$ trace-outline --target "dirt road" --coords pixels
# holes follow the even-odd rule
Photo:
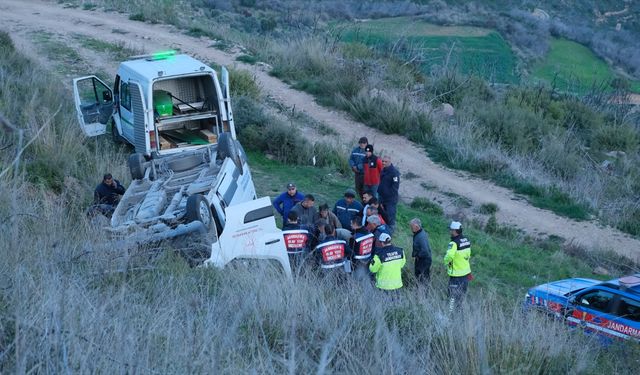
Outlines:
[[[591,249],[612,250],[636,260],[640,260],[640,241],[612,228],[603,226],[594,221],[586,222],[577,222],[531,206],[508,190],[461,172],[449,170],[431,161],[422,149],[404,138],[396,135],[387,135],[350,119],[348,115],[318,105],[310,95],[290,88],[289,86],[256,67],[235,61],[235,56],[209,47],[212,41],[186,36],[172,26],[148,24],[129,20],[127,15],[97,11],[88,11],[72,8],[65,9],[59,4],[19,0],[1,0],[0,7],[0,29],[6,30],[19,41],[18,46],[27,49],[34,33],[45,31],[68,38],[70,44],[74,40],[73,35],[81,34],[108,42],[119,42],[136,49],[151,51],[167,48],[177,48],[200,59],[251,71],[256,77],[264,92],[289,107],[294,107],[337,131],[341,140],[348,142],[366,134],[378,150],[385,150],[393,157],[395,165],[403,172],[411,171],[420,177],[402,182],[401,195],[408,201],[417,196],[428,196],[421,183],[434,186],[440,191],[453,193],[469,198],[474,204],[495,203],[499,206],[497,217],[500,222],[516,226],[533,235],[557,235]],[[94,67],[112,67],[109,73],[115,72],[115,65],[95,61]],[[82,56],[97,56],[89,50],[78,53]]]

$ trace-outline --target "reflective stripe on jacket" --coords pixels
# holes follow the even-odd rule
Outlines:
[[[385,290],[395,290],[403,287],[402,276],[401,271],[406,262],[405,256],[402,248],[391,245],[379,248],[374,255],[372,260],[369,266],[369,270],[376,275],[376,287]]]
[[[470,262],[469,262],[471,254],[471,245],[468,239],[459,235],[460,236],[453,237],[449,243],[447,251],[444,258],[444,263],[447,267],[447,272],[449,276],[458,277],[465,276],[471,273]]]

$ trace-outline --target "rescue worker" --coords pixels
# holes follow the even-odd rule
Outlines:
[[[330,224],[324,225],[325,233],[325,238],[315,247],[316,257],[319,265],[321,269],[328,272],[331,270],[335,270],[336,272],[343,273],[345,261],[348,255],[347,251],[348,251],[345,241],[337,239],[335,235],[335,229]]]
[[[124,194],[126,190],[122,184],[117,180],[113,178],[112,174],[108,173],[103,175],[103,181],[95,188],[94,195],[94,210],[104,215],[111,216],[120,200],[120,196]]]
[[[357,196],[362,196],[364,189],[364,177],[363,162],[365,155],[366,157],[365,149],[368,144],[368,139],[365,137],[360,137],[358,144],[351,152],[349,160],[349,164],[355,176],[354,181],[355,189],[359,195]]]
[[[348,188],[344,193],[344,198],[337,201],[334,207],[333,212],[338,218],[343,228],[351,228],[351,221],[353,217],[360,214],[362,210],[362,206],[359,202],[355,200],[355,190]]]
[[[432,255],[427,233],[422,227],[421,219],[417,218],[413,218],[410,222],[410,228],[413,233],[413,247],[412,256],[414,259],[414,273],[418,282],[427,285],[430,278],[430,269],[432,262]]]
[[[380,176],[383,168],[381,160],[377,156],[373,154],[373,145],[368,144],[365,149],[366,156],[363,161],[364,179],[364,189],[372,192],[374,197],[377,198],[378,194],[377,190],[380,183]]]
[[[444,263],[447,268],[447,272],[449,276],[449,283],[448,287],[449,293],[449,307],[450,311],[459,306],[467,290],[469,280],[471,277],[471,270],[469,261],[471,256],[471,244],[469,240],[462,235],[462,226],[460,222],[452,221],[449,226],[451,238],[444,259]]]
[[[282,231],[285,245],[291,263],[294,269],[299,267],[303,263],[306,256],[310,250],[310,244],[311,240],[309,232],[306,228],[302,227],[298,224],[298,215],[294,212],[289,212],[287,222],[283,227]]]
[[[289,211],[298,203],[304,199],[304,195],[302,193],[298,192],[296,186],[293,182],[289,182],[286,187],[287,191],[282,193],[273,201],[273,205],[277,212],[281,215],[283,219],[284,224],[287,220]]]
[[[386,221],[392,235],[395,228],[396,222],[396,213],[399,195],[400,173],[394,165],[393,165],[389,156],[384,156],[382,159],[383,168],[380,178],[380,185],[378,189],[379,201],[382,208],[386,214]]]
[[[317,210],[315,206],[315,198],[312,194],[307,194],[302,201],[296,204],[291,210],[298,215],[299,225],[306,226],[312,229],[318,216]]]
[[[381,243],[381,247],[376,250],[369,265],[369,271],[375,275],[376,283],[376,287],[382,290],[389,291],[393,291],[398,290],[403,287],[402,276],[401,272],[406,262],[405,256],[402,248],[396,247],[391,244],[391,236],[387,233],[381,233],[377,239]]]
[[[374,240],[374,235],[368,231],[365,227],[361,225],[361,215],[355,215],[351,221],[351,227],[353,232],[353,236],[350,240],[349,243],[352,255],[352,260],[354,277],[358,279],[368,279],[368,265],[372,256]]]

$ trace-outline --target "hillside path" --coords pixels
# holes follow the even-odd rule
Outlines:
[[[421,183],[436,187],[440,191],[453,193],[471,199],[474,205],[496,203],[499,208],[497,216],[499,222],[515,226],[532,235],[557,235],[589,249],[611,250],[635,260],[640,261],[640,241],[610,227],[603,226],[596,221],[573,221],[546,210],[535,208],[508,190],[466,173],[448,169],[431,161],[423,149],[401,136],[384,134],[361,123],[351,120],[347,114],[320,106],[311,95],[295,90],[257,67],[235,61],[234,55],[210,47],[211,40],[187,36],[172,26],[156,25],[129,20],[127,15],[97,10],[92,11],[70,8],[51,2],[16,0],[0,0],[0,30],[8,31],[12,36],[25,43],[16,43],[21,48],[29,48],[28,41],[34,33],[47,32],[73,40],[73,35],[81,34],[111,43],[122,43],[126,46],[148,52],[168,48],[177,48],[206,62],[213,61],[219,64],[247,70],[254,74],[264,93],[271,96],[284,105],[307,114],[337,131],[341,142],[355,143],[360,136],[366,135],[378,150],[383,150],[391,156],[395,165],[404,173],[410,171],[419,177],[410,180],[404,179],[401,185],[401,195],[406,202],[416,197],[429,195]],[[94,67],[101,67],[107,64],[95,62]],[[93,55],[84,51],[81,56]]]

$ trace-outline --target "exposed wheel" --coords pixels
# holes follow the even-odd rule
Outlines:
[[[137,180],[144,178],[145,171],[145,167],[144,165],[146,161],[144,157],[141,153],[135,153],[129,156],[128,163],[132,179]]]
[[[122,137],[119,133],[116,125],[113,119],[110,120],[111,124],[111,129],[112,141],[117,144],[121,144],[124,143],[124,139]]]
[[[224,132],[226,133],[221,133],[218,139],[218,145],[217,150],[216,159],[223,161],[226,157],[231,158],[236,166],[240,171],[241,174],[243,174],[243,165],[239,150],[235,140],[232,138],[230,133]]]
[[[187,201],[186,210],[186,215],[185,215],[187,222],[199,221],[203,223],[207,230],[211,230],[213,223],[213,219],[210,207],[205,197],[200,194],[195,194],[188,197]]]

